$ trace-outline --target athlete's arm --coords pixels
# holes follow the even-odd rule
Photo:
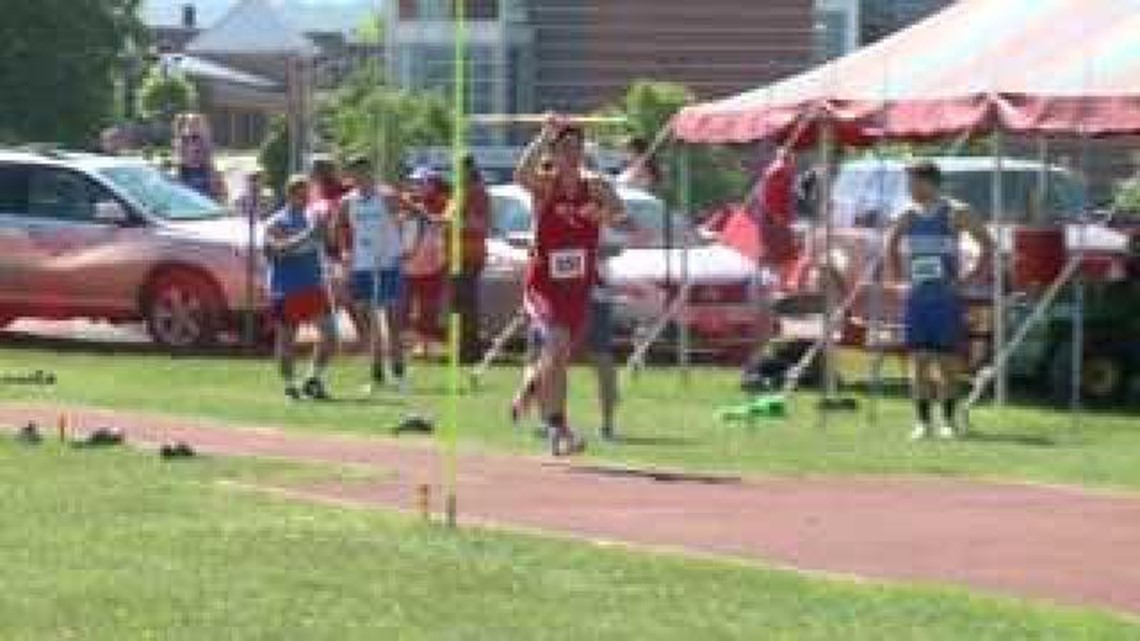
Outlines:
[[[888,281],[898,280],[903,273],[901,245],[902,238],[910,222],[910,212],[902,212],[891,225],[886,234],[885,251],[885,260],[886,276]]]
[[[538,135],[526,149],[523,154],[515,171],[515,182],[535,195],[544,190],[549,183],[550,173],[542,167],[547,156],[557,130],[557,119],[553,116],[549,116],[543,128]]]
[[[987,273],[991,266],[995,250],[995,243],[991,234],[982,221],[966,206],[960,205],[952,209],[954,227],[961,233],[966,233],[977,243],[980,249],[979,258],[972,273],[966,276],[966,280],[972,280]]]

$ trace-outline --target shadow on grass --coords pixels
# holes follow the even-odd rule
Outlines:
[[[690,438],[666,436],[619,436],[614,439],[615,444],[639,447],[685,447],[697,445],[699,443],[697,440]]]
[[[1032,447],[1052,448],[1060,446],[1057,440],[1050,437],[1039,435],[1013,434],[992,433],[971,431],[962,437],[964,441],[970,442],[1004,444]]]
[[[734,485],[742,483],[742,479],[738,476],[692,473],[670,470],[599,464],[600,465],[584,465],[567,468],[570,473],[629,478],[641,478],[661,483],[681,483],[707,485]]]

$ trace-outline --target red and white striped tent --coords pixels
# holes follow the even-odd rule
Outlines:
[[[814,137],[816,123],[830,123],[842,143],[855,144],[881,139],[919,140],[994,130],[1036,135],[1067,134],[1098,136],[1140,134],[1140,0],[959,0],[935,15],[873,45],[800,75],[738,95],[685,108],[672,122],[673,134],[682,141],[697,143],[743,143],[766,139],[785,139],[796,133],[800,144]]]

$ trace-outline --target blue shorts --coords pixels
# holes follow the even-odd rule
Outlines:
[[[375,303],[375,307],[392,307],[399,304],[403,295],[403,277],[399,269],[384,269],[377,272],[367,271],[356,271],[351,274],[349,286],[353,300],[360,303]]]
[[[925,292],[917,291],[911,293],[906,302],[905,311],[905,340],[907,348],[913,351],[920,351],[940,353],[953,353],[957,351],[963,337],[964,322],[962,304],[957,294],[951,291]]]

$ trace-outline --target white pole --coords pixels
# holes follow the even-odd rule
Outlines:
[[[1006,326],[1005,295],[1005,263],[1006,235],[1004,227],[1004,188],[1003,174],[1004,138],[1000,128],[994,132],[994,169],[992,177],[992,227],[996,242],[993,263],[993,338],[992,352],[995,356],[1002,353],[1005,343]],[[996,366],[994,389],[994,399],[996,407],[1005,407],[1008,391],[1007,369],[1004,361],[997,361]]]
[[[836,304],[836,291],[830,261],[833,247],[834,225],[831,202],[832,182],[832,169],[834,149],[834,129],[830,121],[824,121],[819,128],[819,151],[821,171],[818,186],[818,215],[824,226],[824,246],[822,259],[819,263],[821,267],[821,276],[824,280],[825,311],[821,320],[823,355],[823,391],[826,399],[834,398],[837,394],[837,387],[834,337],[836,328],[841,327],[842,319],[836,319],[833,324],[830,317]],[[828,413],[826,409],[820,413],[821,427],[826,427]]]

